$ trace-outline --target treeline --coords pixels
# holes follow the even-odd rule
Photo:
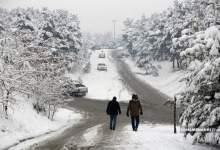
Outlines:
[[[148,18],[144,16],[137,20],[129,19],[124,21],[124,28],[125,26],[123,37],[124,41],[127,43],[127,47],[132,56],[138,57],[137,58],[138,63],[147,63],[152,60],[165,60],[169,59],[174,62],[174,66],[183,67],[181,63],[183,61],[180,56],[180,52],[191,46],[192,44],[183,43],[189,39],[183,39],[185,35],[192,35],[199,31],[203,31],[212,26],[220,24],[219,15],[220,11],[219,7],[220,3],[218,0],[185,0],[183,1],[175,1],[173,7],[166,10],[159,14],[154,14]]]
[[[220,137],[220,133],[215,131],[220,128],[220,47],[220,0],[187,0],[179,1],[175,0],[173,7],[168,9],[164,12],[147,17],[143,16],[139,20],[128,19],[124,22],[125,28],[123,38],[131,55],[135,58],[139,67],[146,68],[146,73],[153,65],[153,61],[170,60],[173,64],[173,68],[178,68],[187,71],[189,75],[185,78],[187,85],[187,89],[177,97],[184,111],[181,114],[180,122],[183,127],[188,128],[199,128],[212,129],[212,132],[186,132],[186,135],[189,134],[193,135],[195,142],[198,142],[212,144],[219,144]]]
[[[3,105],[1,110],[7,118],[8,112],[16,101],[15,94],[21,94],[33,100],[33,106],[38,112],[43,111],[48,115],[48,118],[52,119],[58,105],[62,103],[62,85],[67,79],[64,75],[68,69],[69,71],[82,62],[82,58],[79,56],[83,53],[81,49],[81,33],[77,16],[64,10],[54,10],[52,11],[46,8],[38,9],[29,8],[25,9],[20,8],[8,10],[0,8],[0,105]]]
[[[94,50],[103,49],[114,49],[120,46],[121,42],[120,39],[117,38],[114,40],[112,33],[108,32],[103,34],[99,33],[83,33],[83,45],[84,49],[90,49]]]

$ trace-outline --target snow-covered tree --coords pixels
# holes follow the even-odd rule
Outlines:
[[[188,69],[191,72],[187,79],[188,86],[185,92],[181,93],[179,99],[182,104],[184,110],[181,116],[180,122],[184,128],[201,128],[212,129],[212,132],[186,132],[186,134],[191,133],[195,138],[195,142],[199,142],[213,144],[219,144],[220,135],[219,132],[214,132],[220,128],[220,118],[218,113],[220,108],[219,102],[220,98],[220,45],[219,47],[220,39],[220,33],[219,26],[214,26],[209,28],[203,32],[196,33],[194,39],[190,48],[188,48],[181,52],[181,56],[184,56],[185,59],[188,58],[190,59]]]
[[[133,57],[138,57],[137,60],[146,65],[152,60],[160,60],[169,59],[173,61],[173,66],[176,67],[181,68],[181,61],[180,55],[181,51],[185,49],[187,45],[190,45],[190,39],[189,35],[197,32],[205,30],[211,26],[219,24],[219,16],[218,18],[220,12],[219,1],[213,0],[205,1],[207,0],[188,0],[180,1],[176,0],[174,3],[174,6],[161,13],[153,15],[147,18],[144,16],[137,20],[128,19],[124,22],[125,28],[123,36],[126,43],[129,51]],[[185,37],[182,35],[186,35]]]
[[[0,92],[1,97],[0,101],[7,116],[8,107],[16,101],[14,97],[15,94],[23,94],[34,99],[34,105],[37,111],[44,109],[48,114],[48,118],[52,119],[58,105],[62,103],[62,92],[61,94],[63,76],[67,70],[69,64],[75,63],[76,65],[84,59],[79,55],[81,48],[81,35],[78,17],[63,10],[56,10],[52,11],[45,8],[41,10],[30,8],[25,9],[17,8],[10,11],[4,9],[0,9],[0,17],[0,73],[1,71],[0,80],[1,87]]]
[[[219,103],[220,83],[220,31],[219,23],[220,7],[220,0],[175,0],[173,6],[162,13],[156,14],[146,18],[144,16],[137,20],[127,19],[124,23],[124,31],[123,38],[127,45],[127,48],[132,57],[136,60],[138,66],[146,69],[146,74],[154,68],[153,62],[168,59],[172,61],[174,69],[175,67],[186,70],[190,74],[186,78],[187,86],[186,91],[177,96],[184,111],[181,114],[180,122],[184,128],[209,128],[213,130],[213,132],[186,132],[186,135],[190,133],[195,136],[195,142],[214,144],[219,144],[220,133],[215,131],[220,129],[220,120],[219,113],[220,107]]]

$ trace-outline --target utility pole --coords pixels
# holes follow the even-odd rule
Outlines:
[[[116,36],[116,24],[117,20],[112,20],[114,28],[113,32],[114,30],[113,34],[113,38],[115,42]]]
[[[176,134],[176,102],[177,100],[175,95],[174,98],[174,110],[173,108],[174,112],[174,134]]]

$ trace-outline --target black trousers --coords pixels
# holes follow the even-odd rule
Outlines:
[[[132,116],[131,117],[131,122],[133,130],[136,131],[138,129],[139,123],[139,116],[134,116],[136,117]]]

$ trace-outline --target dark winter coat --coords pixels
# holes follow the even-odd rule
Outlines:
[[[130,100],[127,108],[127,114],[128,116],[130,111],[130,116],[133,117],[137,117],[141,114],[143,114],[142,108],[141,104],[139,100]]]
[[[119,103],[115,100],[113,100],[109,102],[107,107],[106,112],[108,115],[116,115],[121,114],[121,109]]]

